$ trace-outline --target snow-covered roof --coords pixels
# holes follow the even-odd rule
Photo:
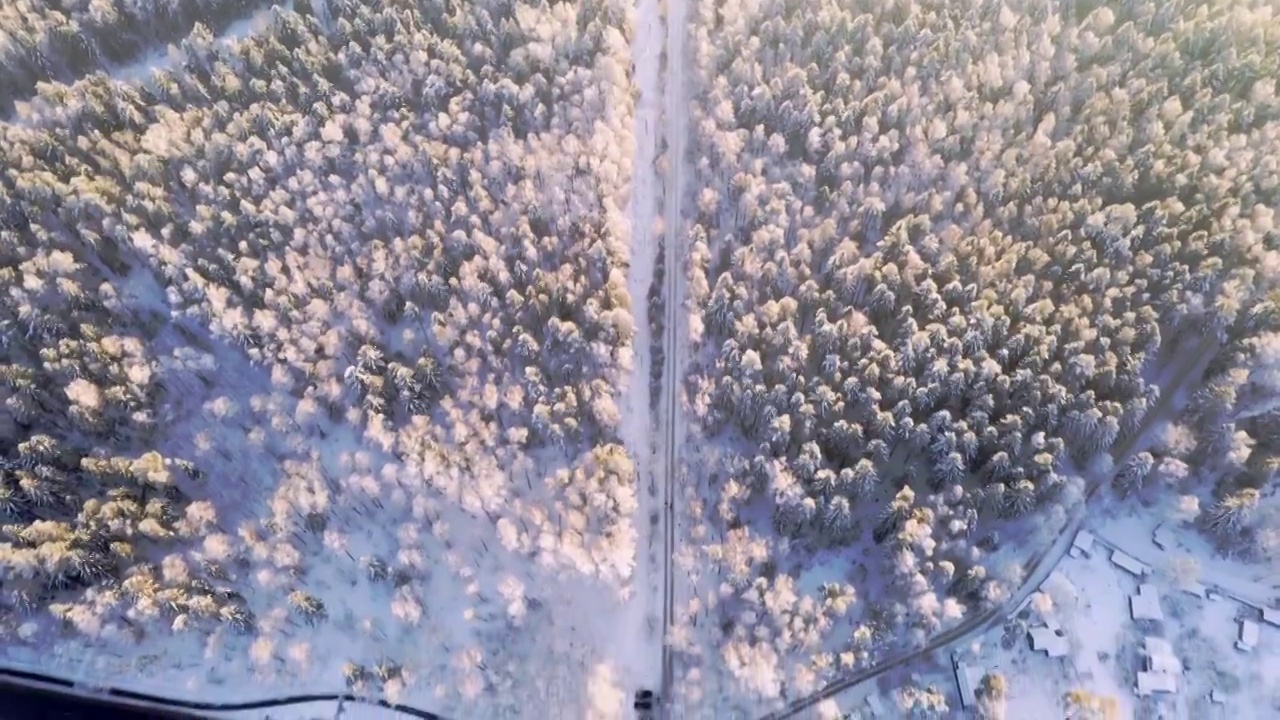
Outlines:
[[[1094,535],[1086,530],[1081,530],[1076,535],[1072,543],[1071,554],[1076,557],[1081,554],[1088,556],[1091,554],[1094,541]]]
[[[1167,550],[1176,544],[1176,537],[1174,531],[1167,524],[1162,524],[1157,526],[1153,534],[1153,543],[1163,550]]]
[[[1148,655],[1147,670],[1148,672],[1176,675],[1182,674],[1183,667],[1180,659],[1171,653],[1160,653]]]
[[[1174,652],[1172,645],[1165,639],[1153,636],[1145,636],[1144,642],[1147,655],[1146,670],[1138,673],[1137,693],[1142,697],[1155,692],[1173,693],[1177,691],[1177,676],[1183,672],[1183,665]]]
[[[1148,620],[1163,621],[1164,617],[1160,604],[1158,591],[1154,586],[1148,583],[1144,583],[1139,586],[1139,593],[1130,597],[1131,613],[1133,620]]]
[[[1069,641],[1049,627],[1039,627],[1029,631],[1033,651],[1045,651],[1049,657],[1060,657],[1066,655],[1069,651]]]
[[[1270,608],[1262,608],[1262,618],[1264,622],[1271,625],[1280,627],[1280,609]]]
[[[1143,577],[1151,571],[1150,567],[1132,556],[1125,553],[1119,550],[1115,550],[1111,556],[1111,561],[1118,566],[1127,571],[1139,577]]]
[[[1251,620],[1241,620],[1239,630],[1238,641],[1237,645],[1243,649],[1256,647],[1259,637],[1260,630],[1258,624]]]
[[[1139,671],[1137,675],[1137,684],[1136,691],[1138,695],[1144,697],[1156,692],[1177,693],[1177,676],[1169,673]]]
[[[870,694],[866,696],[865,703],[869,710],[872,717],[878,717],[884,714],[884,706],[879,696],[874,691]]]
[[[1225,704],[1226,694],[1221,690],[1215,687],[1210,693],[1210,699],[1213,704]]]
[[[976,689],[981,678],[981,671],[962,662],[955,665],[955,673],[961,701],[962,707],[967,708],[973,706],[976,702]]]

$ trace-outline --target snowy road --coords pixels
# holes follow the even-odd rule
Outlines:
[[[1163,385],[1160,399],[1145,417],[1139,430],[1112,450],[1114,462],[1112,471],[1091,479],[1082,507],[1065,526],[1054,542],[1029,561],[1024,582],[1002,605],[975,616],[943,632],[922,648],[902,654],[834,682],[816,693],[789,703],[785,709],[765,715],[761,720],[780,720],[797,716],[826,699],[832,698],[894,669],[986,632],[1014,613],[1024,600],[1039,588],[1066,554],[1075,535],[1087,520],[1088,501],[1102,488],[1112,483],[1116,471],[1129,459],[1150,445],[1152,429],[1175,415],[1177,407],[1176,399],[1201,376],[1220,346],[1217,335],[1206,333],[1192,351],[1178,354],[1175,369]]]
[[[633,609],[626,632],[633,639],[635,662],[641,669],[639,677],[632,678],[633,690],[656,689],[661,681],[661,647],[664,631],[662,605],[664,558],[668,556],[662,525],[665,486],[660,480],[661,463],[655,462],[657,443],[652,432],[649,389],[650,384],[652,333],[647,312],[647,297],[653,281],[658,250],[654,228],[662,179],[654,165],[661,119],[662,95],[660,70],[663,27],[657,0],[638,0],[631,48],[635,84],[640,92],[634,118],[633,174],[629,212],[631,223],[631,256],[626,280],[635,318],[634,360],[623,402],[625,413],[621,437],[636,459],[638,507],[634,521],[637,532]]]
[[[680,204],[684,191],[685,144],[689,123],[684,74],[686,12],[685,0],[667,0],[667,78],[663,117],[666,121],[667,145],[667,181],[663,196],[663,232],[666,237],[667,289],[665,306],[667,311],[666,366],[663,370],[663,407],[666,423],[666,514],[667,552],[663,553],[664,598],[663,603],[662,696],[671,708],[675,667],[671,645],[667,640],[676,611],[676,576],[672,567],[676,551],[676,474],[680,466],[680,443],[685,439],[685,425],[680,406],[680,381],[685,375],[685,306],[684,233],[682,229]]]
[[[686,433],[680,400],[680,382],[684,375],[685,357],[684,262],[681,202],[683,195],[683,175],[687,134],[687,103],[683,69],[684,47],[687,25],[687,9],[685,0],[667,0],[666,37],[666,77],[664,103],[664,131],[667,139],[664,195],[665,303],[665,328],[662,415],[664,446],[664,470],[661,482],[665,484],[664,530],[665,534],[662,669],[661,695],[669,717],[673,702],[674,658],[668,636],[675,614],[675,575],[673,566],[677,540],[676,501],[675,483],[679,467],[679,450]]]

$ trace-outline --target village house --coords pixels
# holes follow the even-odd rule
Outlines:
[[[1142,583],[1139,587],[1139,592],[1130,597],[1131,617],[1135,620],[1163,621],[1164,619],[1157,589],[1151,583]]]
[[[977,704],[976,691],[980,684],[982,676],[982,671],[969,665],[962,661],[958,661],[953,664],[954,671],[961,702],[962,709],[969,709]]]
[[[1261,612],[1263,622],[1276,627],[1280,627],[1280,609],[1270,608],[1263,608]]]
[[[1061,657],[1069,653],[1069,642],[1061,630],[1055,630],[1048,627],[1039,627],[1029,630],[1028,635],[1032,651],[1044,651],[1051,658]]]
[[[1240,620],[1238,638],[1236,645],[1237,649],[1247,653],[1252,651],[1258,644],[1260,629],[1257,622],[1245,619]]]
[[[1143,578],[1151,572],[1150,566],[1127,554],[1119,550],[1114,550],[1111,556],[1111,560],[1114,564],[1123,569],[1140,578]]]
[[[1138,672],[1135,691],[1141,698],[1156,693],[1177,693],[1178,677],[1183,673],[1183,665],[1174,652],[1171,644],[1163,638],[1149,636],[1145,638],[1145,655],[1144,670]]]
[[[1094,540],[1094,536],[1088,530],[1080,530],[1073,540],[1072,545],[1069,551],[1070,556],[1074,558],[1088,558],[1092,557],[1092,551]]]

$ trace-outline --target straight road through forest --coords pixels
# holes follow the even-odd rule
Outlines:
[[[629,214],[631,221],[631,249],[627,277],[628,290],[636,320],[632,343],[634,354],[629,383],[625,395],[621,437],[635,459],[637,478],[635,524],[637,535],[632,603],[636,603],[628,619],[628,627],[619,627],[619,633],[635,634],[638,644],[620,649],[636,669],[632,691],[658,691],[661,681],[661,647],[665,632],[662,622],[664,577],[663,568],[668,552],[662,521],[664,511],[660,435],[654,432],[654,415],[658,410],[651,398],[652,369],[657,359],[652,353],[655,340],[647,305],[659,259],[655,215],[658,211],[663,178],[655,165],[663,102],[663,90],[660,65],[665,33],[658,0],[637,0],[631,51],[634,81],[639,91],[635,106],[633,170]]]
[[[667,0],[666,33],[665,44],[666,54],[663,121],[666,140],[666,168],[663,219],[665,277],[664,300],[665,323],[662,409],[660,423],[663,445],[662,476],[659,483],[663,486],[664,576],[662,666],[661,696],[664,717],[672,717],[674,660],[669,638],[675,611],[675,596],[673,559],[676,549],[675,479],[678,472],[679,445],[684,437],[680,415],[679,387],[682,375],[683,261],[680,205],[683,193],[683,170],[687,124],[683,63],[687,12],[685,0]]]

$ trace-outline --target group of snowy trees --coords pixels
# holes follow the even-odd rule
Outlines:
[[[267,31],[230,44],[199,24],[148,78],[131,84],[97,73],[69,85],[45,85],[14,122],[0,127],[0,618],[23,624],[49,610],[93,636],[92,624],[142,628],[141,619],[160,612],[176,632],[226,623],[252,633],[267,615],[271,629],[354,621],[329,579],[335,573],[384,594],[398,622],[429,622],[431,598],[457,592],[515,625],[540,606],[534,568],[581,573],[619,592],[633,570],[637,479],[629,456],[617,442],[617,393],[632,362],[633,309],[625,281],[631,118],[626,7],[610,0],[554,3],[496,0],[488,2],[307,3],[274,11]],[[25,26],[7,25],[2,96],[20,98],[19,87],[90,65]],[[193,3],[130,9],[167,28],[195,11]],[[125,54],[89,30],[75,36],[96,64]],[[125,46],[133,42],[92,4],[83,19]],[[69,65],[39,73],[8,57],[38,58],[54,52]],[[488,571],[495,558],[513,556],[520,578]],[[254,657],[270,661],[272,642],[255,644]]]
[[[751,4],[694,3],[696,193],[685,230],[691,335],[699,358],[687,381],[691,406],[704,436],[741,439],[725,468],[710,477],[725,540],[778,533],[793,550],[877,543],[884,549],[867,560],[849,557],[890,585],[883,598],[859,588],[859,600],[880,605],[881,628],[914,643],[970,608],[997,604],[1007,592],[984,561],[1002,524],[1023,517],[1045,523],[1080,496],[1077,476],[1108,450],[1126,458],[1175,382],[1161,373],[1187,356],[1212,358],[1209,387],[1198,396],[1192,454],[1159,459],[1143,452],[1119,467],[1121,485],[1215,456],[1237,468],[1208,522],[1212,527],[1237,527],[1256,487],[1272,477],[1276,396],[1271,362],[1280,315],[1270,297],[1280,265],[1275,209],[1280,203],[1280,43],[1271,6],[1249,1],[1099,3],[767,0]],[[745,623],[763,621],[748,598],[769,562],[733,578],[739,602],[724,605]],[[772,526],[751,525],[759,507],[769,508]]]
[[[1226,551],[1280,565],[1280,508],[1274,499],[1277,473],[1280,468],[1280,395],[1277,391],[1276,362],[1280,355],[1280,335],[1269,327],[1252,328],[1231,337],[1228,344],[1208,368],[1204,384],[1192,396],[1180,419],[1163,427],[1155,447],[1137,457],[1126,491],[1163,493],[1173,498],[1175,519],[1195,522]],[[1254,315],[1280,314],[1280,298],[1272,294],[1250,309]]]
[[[434,618],[432,601],[451,596],[494,638],[540,617],[546,578],[573,571],[621,587],[636,561],[637,472],[618,438],[618,390],[633,362],[632,332],[650,313],[625,287],[633,89],[627,73],[629,6],[616,0],[489,0],[370,3],[300,0],[242,43],[218,43],[216,33],[253,7],[242,0],[43,5],[31,0],[0,10],[0,113],[0,215],[0,631],[30,639],[42,626],[91,638],[141,640],[151,632],[260,634],[250,654],[259,666],[279,664],[274,641],[337,622],[386,641],[381,625],[352,618],[339,585],[348,582],[385,601],[395,622],[447,635],[469,699],[503,683],[455,618]],[[1051,524],[1081,495],[1080,474],[1105,452],[1122,459],[1113,483],[1123,492],[1176,486],[1180,514],[1239,547],[1280,559],[1280,512],[1263,512],[1280,454],[1280,311],[1277,209],[1280,204],[1280,50],[1272,8],[1255,0],[1099,3],[908,0],[766,0],[754,3],[693,2],[692,57],[670,61],[694,73],[692,157],[695,182],[677,241],[687,246],[686,280],[695,365],[685,383],[699,432],[733,450],[701,479],[715,492],[701,556],[720,569],[722,659],[758,696],[808,688],[1006,598],[1009,578],[987,560],[1010,521]],[[414,659],[364,654],[339,671],[353,687],[395,687],[415,676]],[[120,82],[94,70],[138,57],[147,42],[186,37],[143,82]],[[822,549],[853,570],[809,593],[793,558]],[[1152,443],[1143,441],[1184,381],[1206,383]],[[902,695],[903,711],[930,712],[938,703],[927,691]],[[864,558],[840,553],[860,544],[881,548]]]
[[[155,51],[157,42],[163,44],[180,40],[199,21],[219,32],[266,3],[253,0],[181,0],[121,2],[106,0],[82,0],[78,2],[49,2],[45,0],[18,0],[0,5],[0,116],[7,116],[14,108],[14,103],[32,96],[38,84],[44,82],[71,82],[106,65],[117,65],[139,60],[139,56]]]

